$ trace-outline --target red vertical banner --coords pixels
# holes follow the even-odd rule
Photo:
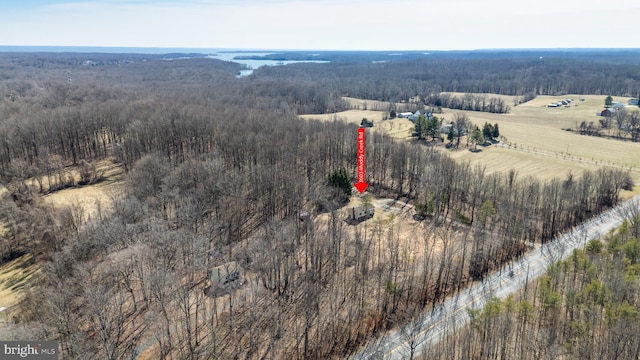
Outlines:
[[[358,128],[357,147],[357,183],[354,184],[358,191],[362,194],[368,186],[366,182],[365,169],[365,148],[366,144],[365,133],[365,128]]]

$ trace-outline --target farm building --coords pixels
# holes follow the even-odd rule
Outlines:
[[[432,113],[430,112],[421,113],[418,109],[413,115],[408,116],[408,119],[413,122],[417,121],[420,115],[424,115],[428,119],[433,117]]]
[[[408,118],[414,114],[411,112],[401,112],[403,113],[398,113],[397,116],[399,118]]]
[[[602,110],[599,115],[602,116],[606,117],[610,117],[614,115],[612,114],[615,114],[616,110],[615,108],[608,108],[603,110]]]

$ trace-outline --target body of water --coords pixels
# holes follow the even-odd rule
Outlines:
[[[242,71],[236,76],[243,77],[252,74],[254,70],[262,66],[276,66],[302,62],[325,63],[330,61],[298,60],[283,60],[285,61],[272,60],[236,59],[236,57],[259,56],[263,56],[275,53],[273,52],[255,51],[220,49],[194,48],[166,48],[112,47],[65,46],[4,46],[0,45],[0,52],[47,52],[96,53],[131,54],[187,54],[179,59],[189,58],[193,54],[203,54],[210,58],[226,61],[230,61],[246,65],[248,68]],[[170,59],[176,59],[179,57],[173,57]]]
[[[231,61],[245,65],[249,68],[245,70],[241,70],[237,77],[244,77],[250,75],[256,69],[263,66],[277,66],[295,63],[328,63],[329,61],[299,60],[266,60],[244,59],[236,59],[236,57],[261,56],[272,54],[272,52],[217,52],[207,56],[210,58],[226,61]]]

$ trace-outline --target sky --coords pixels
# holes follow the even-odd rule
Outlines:
[[[60,0],[2,0],[0,4],[0,46],[87,46],[229,49],[376,50],[457,50],[510,48],[640,48],[640,35],[637,24],[640,19],[640,0],[626,0],[595,1],[589,0],[442,0],[182,0]]]

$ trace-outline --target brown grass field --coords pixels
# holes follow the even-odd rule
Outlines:
[[[98,169],[103,172],[104,180],[94,185],[69,188],[51,193],[44,196],[43,199],[46,203],[58,209],[67,206],[79,206],[84,213],[84,220],[86,221],[97,216],[99,211],[109,211],[113,201],[121,195],[123,190],[122,185],[122,180],[124,176],[124,171],[122,167],[110,160],[102,160],[97,165]]]
[[[122,168],[110,160],[103,160],[97,164],[99,169],[104,172],[104,180],[94,185],[70,188],[54,192],[43,196],[43,201],[57,209],[69,206],[77,206],[82,210],[84,221],[97,217],[99,211],[110,211],[113,200],[122,194],[124,172]],[[16,304],[22,296],[22,287],[37,269],[36,265],[30,264],[31,255],[26,255],[19,258],[0,265],[0,307],[10,307]],[[0,236],[4,235],[6,228],[0,222]],[[0,199],[7,189],[0,185]],[[35,180],[30,182],[35,184]]]
[[[595,170],[603,166],[610,166],[623,169],[629,169],[636,184],[640,184],[640,144],[601,137],[585,136],[563,130],[568,128],[576,129],[582,121],[598,123],[600,117],[595,113],[603,109],[605,96],[597,95],[585,95],[539,96],[535,99],[513,107],[513,97],[493,94],[486,94],[490,97],[501,96],[511,107],[510,114],[496,114],[448,109],[443,109],[443,113],[437,115],[443,117],[445,122],[452,121],[456,112],[466,113],[472,122],[481,127],[486,122],[499,125],[500,132],[506,139],[505,147],[494,145],[479,148],[483,151],[474,153],[462,148],[457,150],[445,150],[455,159],[485,166],[489,172],[516,170],[520,176],[534,176],[542,180],[558,177],[563,177],[570,171],[575,174],[579,174],[585,170]],[[339,119],[356,124],[364,117],[374,121],[373,131],[382,131],[396,138],[408,138],[413,126],[407,119],[381,120],[385,113],[381,111],[350,110],[335,114],[317,115],[301,115],[301,118],[327,120]],[[569,107],[549,108],[545,105],[568,98],[575,99]],[[627,102],[628,98],[615,97],[614,101]],[[349,99],[355,105],[355,100]],[[461,142],[466,143],[464,137]]]
[[[321,114],[299,115],[303,119],[314,119],[324,121],[335,121],[333,120],[343,121],[359,125],[364,117],[374,121],[374,127],[370,129],[373,131],[381,131],[395,138],[405,139],[410,137],[414,125],[407,119],[382,120],[386,113],[385,111],[359,110],[348,110],[332,114]]]
[[[17,303],[21,297],[22,288],[33,275],[36,270],[36,266],[31,263],[31,255],[25,255],[21,257],[0,265],[0,307],[4,307],[9,308]]]
[[[542,179],[563,176],[570,170],[576,174],[588,169],[593,170],[603,166],[610,166],[630,170],[636,184],[640,183],[640,143],[636,143],[606,138],[580,135],[563,129],[576,129],[582,121],[598,123],[600,117],[594,114],[604,106],[604,96],[564,95],[566,96],[541,96],[529,102],[513,107],[509,114],[496,114],[472,112],[465,112],[474,123],[481,127],[486,122],[499,124],[500,132],[505,138],[509,148],[502,148],[494,145],[482,148],[482,152],[474,153],[464,150],[453,151],[451,155],[456,159],[485,165],[489,171],[503,171],[515,168],[521,175],[533,175]],[[575,100],[570,107],[548,108],[546,104],[571,97]],[[452,120],[457,110],[446,110],[444,115],[445,121]],[[626,102],[629,98],[616,98],[613,100]]]

